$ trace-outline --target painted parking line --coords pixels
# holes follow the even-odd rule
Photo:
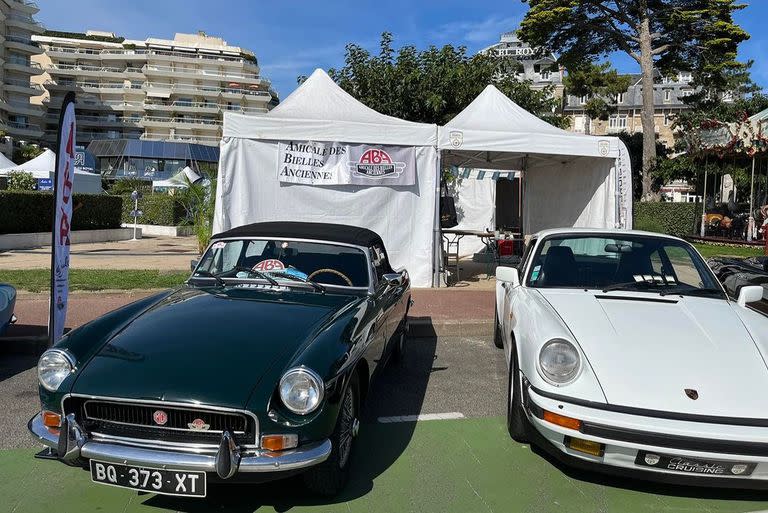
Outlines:
[[[447,412],[449,413],[426,414],[398,416],[388,416],[380,417],[376,420],[380,423],[417,422],[435,420],[453,420],[466,418],[461,412]]]

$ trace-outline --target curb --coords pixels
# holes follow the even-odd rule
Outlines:
[[[436,321],[429,317],[409,318],[409,336],[413,338],[426,338],[452,336],[493,336],[493,319],[485,320],[442,320]]]

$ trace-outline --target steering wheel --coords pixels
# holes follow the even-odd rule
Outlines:
[[[352,287],[353,283],[351,279],[344,274],[339,271],[333,269],[327,268],[323,268],[315,271],[310,274],[307,278],[307,280],[312,280],[316,275],[326,273],[333,274],[339,277],[345,281],[348,286]]]

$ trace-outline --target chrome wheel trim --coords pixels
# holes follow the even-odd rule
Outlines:
[[[342,469],[346,466],[351,452],[352,443],[354,435],[356,419],[354,409],[354,399],[352,390],[349,387],[345,393],[341,411],[339,442],[339,464]]]

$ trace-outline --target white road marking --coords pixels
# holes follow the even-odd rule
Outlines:
[[[466,417],[461,412],[447,412],[449,413],[426,414],[416,415],[394,416],[380,417],[377,419],[379,423],[389,423],[410,422],[414,422],[436,420],[440,420],[461,419]]]

